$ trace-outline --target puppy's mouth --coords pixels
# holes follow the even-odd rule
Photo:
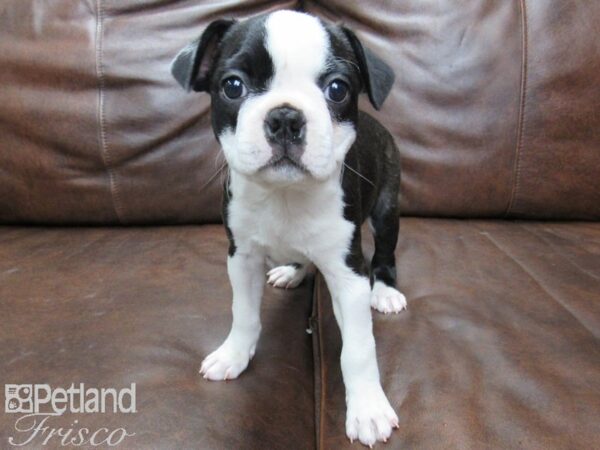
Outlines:
[[[273,157],[264,165],[258,171],[263,171],[268,169],[281,170],[296,170],[308,175],[310,173],[305,165],[286,154],[283,155],[275,157]]]

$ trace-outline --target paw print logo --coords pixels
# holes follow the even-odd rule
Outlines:
[[[32,413],[33,409],[32,392],[33,392],[32,385],[25,385],[7,384],[5,387],[5,413]]]

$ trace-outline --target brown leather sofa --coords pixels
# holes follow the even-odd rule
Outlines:
[[[225,270],[226,236],[218,222],[224,160],[211,133],[208,96],[184,94],[169,74],[169,62],[209,21],[222,16],[241,17],[276,8],[298,8],[351,25],[368,45],[393,65],[398,80],[379,117],[395,135],[403,161],[401,238],[397,250],[400,284],[409,301],[408,311],[396,316],[373,314],[382,383],[402,422],[385,448],[422,449],[586,449],[600,448],[600,223],[600,146],[600,2],[567,0],[370,1],[224,2],[157,0],[4,0],[0,5],[0,223],[0,368],[0,383],[122,387],[137,383],[137,413],[66,414],[51,418],[51,428],[125,428],[131,435],[117,449],[353,449],[344,434],[344,396],[339,365],[340,338],[325,285],[318,273],[292,292],[267,287],[263,309],[263,333],[254,361],[238,381],[219,383],[204,381],[197,372],[201,358],[222,341],[230,322],[230,291]],[[0,449],[24,442],[28,433],[15,430],[16,413],[0,412]],[[62,448],[55,436],[44,446],[41,434],[20,448]]]

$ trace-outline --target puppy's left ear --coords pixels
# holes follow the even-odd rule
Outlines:
[[[235,20],[221,20],[212,21],[199,38],[192,42],[178,53],[171,65],[171,73],[181,86],[189,92],[190,90],[199,91],[208,91],[209,87],[209,78],[213,68],[218,47],[224,35],[235,22]]]
[[[379,110],[390,92],[395,79],[394,73],[390,66],[381,59],[374,53],[366,47],[364,47],[354,32],[345,27],[341,28],[348,39],[356,56],[361,74],[362,80],[368,94],[371,103],[376,110]]]

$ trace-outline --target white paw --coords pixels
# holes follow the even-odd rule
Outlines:
[[[393,428],[399,428],[399,423],[398,418],[382,390],[380,386],[375,387],[377,388],[365,390],[348,396],[347,402],[346,433],[351,442],[357,439],[364,445],[371,447],[378,441],[387,442],[392,432]]]
[[[299,268],[299,269],[292,265],[282,265],[284,266],[279,266],[272,269],[267,273],[268,278],[267,283],[272,285],[275,287],[289,289],[297,287],[302,281],[305,275],[305,268]]]
[[[390,287],[379,281],[376,281],[371,292],[370,303],[373,308],[385,314],[392,313],[398,313],[407,308],[407,304],[406,299],[404,295],[394,288]]]
[[[205,379],[218,381],[236,379],[246,368],[250,360],[254,354],[254,348],[249,351],[231,349],[229,345],[223,344],[216,350],[207,356],[202,363],[199,371]]]

